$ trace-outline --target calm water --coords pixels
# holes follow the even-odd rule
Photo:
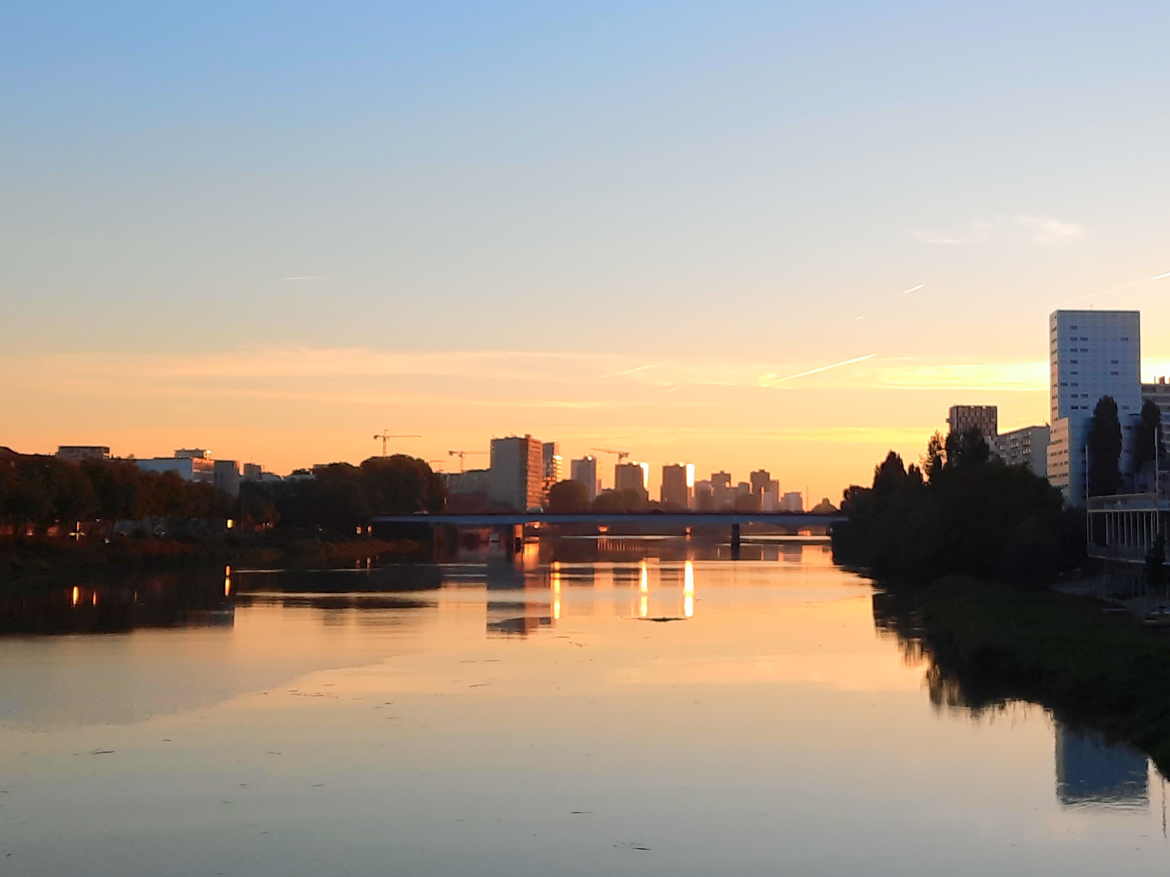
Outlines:
[[[515,562],[483,554],[450,564],[309,573],[240,573],[182,582],[155,578],[96,589],[83,584],[0,606],[0,872],[6,875],[671,874],[1163,874],[1170,862],[1161,779],[1142,755],[1061,729],[1040,706],[1017,704],[985,713],[933,706],[925,682],[929,662],[876,621],[870,584],[833,566],[824,545],[745,545],[741,560],[678,542],[616,540],[600,545],[587,542],[528,548]]]

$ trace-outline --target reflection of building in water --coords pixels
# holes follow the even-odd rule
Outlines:
[[[1071,729],[1054,722],[1056,793],[1061,803],[1066,805],[1101,804],[1116,806],[1146,806],[1148,802],[1148,761],[1145,755],[1127,746],[1107,744],[1099,734]]]
[[[524,563],[521,555],[513,560],[495,560],[489,563],[485,586],[488,593],[486,607],[485,630],[489,635],[526,636],[553,623],[550,589],[542,571]]]

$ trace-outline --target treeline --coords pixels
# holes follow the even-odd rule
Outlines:
[[[841,508],[848,521],[833,528],[833,551],[839,562],[867,567],[875,574],[923,581],[957,573],[1018,583],[1044,584],[1063,570],[1079,565],[1085,556],[1083,513],[1064,507],[1061,492],[1023,466],[1008,466],[992,456],[978,428],[963,433],[932,437],[920,465],[907,466],[893,450],[875,469],[871,487],[852,486],[845,491]]]
[[[0,460],[0,523],[11,532],[21,534],[29,528],[42,535],[56,525],[68,530],[77,522],[143,521],[150,519],[187,520],[236,519],[241,529],[283,527],[320,533],[351,535],[373,515],[442,511],[447,496],[442,479],[422,460],[402,455],[365,460],[359,467],[340,462],[316,468],[302,477],[275,482],[242,482],[238,500],[206,483],[185,481],[175,473],[148,472],[129,461],[90,460],[77,463],[48,456],[11,456]]]
[[[353,535],[357,527],[367,524],[371,516],[382,514],[441,513],[446,503],[446,488],[441,477],[423,460],[404,455],[366,459],[358,467],[344,462],[315,467],[312,473],[299,478],[294,476],[279,482],[245,482],[240,486],[239,515],[244,524],[286,527],[334,535]]]
[[[235,501],[210,485],[184,481],[177,474],[146,472],[131,462],[94,460],[76,463],[45,456],[18,456],[0,461],[0,522],[13,529],[28,528],[42,532],[56,525],[71,526],[77,521],[108,520],[141,520],[154,517],[203,519],[230,516]]]

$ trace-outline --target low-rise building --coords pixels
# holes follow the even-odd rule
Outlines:
[[[1007,465],[1016,466],[1024,466],[1040,477],[1047,478],[1048,452],[1050,430],[1047,425],[1026,427],[999,434],[990,444],[994,453]]]
[[[75,462],[80,462],[84,460],[110,460],[110,448],[106,446],[86,445],[60,445],[55,455],[60,459]]]

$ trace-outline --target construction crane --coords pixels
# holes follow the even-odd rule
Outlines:
[[[460,472],[464,472],[464,457],[467,455],[474,455],[487,453],[483,451],[465,450],[449,450],[448,452],[449,456],[457,456],[460,460]]]
[[[620,450],[605,448],[591,448],[590,450],[603,453],[615,454],[617,456],[619,464],[630,456],[630,452],[624,450]]]
[[[401,434],[397,435],[391,434],[384,430],[382,433],[373,435],[373,439],[382,441],[382,457],[387,456],[387,444],[390,439],[409,438],[421,438],[421,435],[407,434]]]

